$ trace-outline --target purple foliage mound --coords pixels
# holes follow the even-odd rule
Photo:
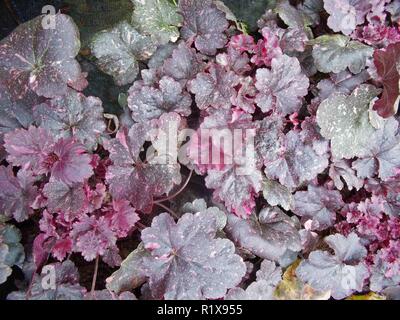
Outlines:
[[[61,12],[51,16],[54,26],[43,24],[44,15],[20,25],[0,43],[0,284],[11,283],[18,290],[6,293],[7,299],[105,299],[109,300],[184,299],[268,300],[279,299],[400,299],[400,134],[398,109],[400,93],[400,1],[333,0],[271,1],[258,21],[259,32],[252,34],[221,0],[133,0],[132,21],[122,21],[93,35],[87,47],[81,47],[79,30],[72,17]],[[95,72],[110,80],[119,96],[117,107],[110,112],[106,98],[95,94],[96,81],[89,74]],[[26,281],[16,281],[14,270],[21,269]]]

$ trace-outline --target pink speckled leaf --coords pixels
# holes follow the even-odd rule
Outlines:
[[[42,22],[45,16],[40,16],[21,25],[16,29],[6,38],[0,42],[0,82],[4,83],[11,93],[14,100],[21,99],[31,90],[40,96],[44,96],[50,98],[65,94],[66,92],[68,83],[77,81],[81,76],[81,70],[79,64],[75,59],[80,49],[79,32],[77,27],[71,18],[63,14],[57,14],[54,16],[55,28],[51,28],[43,29]]]
[[[95,259],[98,255],[102,256],[106,253],[108,249],[113,248],[116,244],[117,239],[108,222],[104,217],[100,217],[83,215],[78,222],[74,223],[71,233],[71,238],[74,239],[74,251],[80,252],[87,262]]]
[[[79,143],[70,138],[65,139],[61,138],[53,147],[53,152],[48,155],[45,164],[50,165],[52,178],[65,182],[66,184],[70,184],[84,182],[84,180],[89,178],[93,173],[93,169],[91,165],[91,159],[90,155],[86,153],[86,149]]]
[[[21,166],[26,169],[30,169],[38,173],[47,172],[46,168],[43,168],[43,162],[47,154],[50,154],[54,145],[54,140],[46,130],[30,126],[27,130],[23,129],[17,129],[5,135],[4,139],[5,141],[5,147],[8,154],[7,160],[15,166]]]
[[[136,222],[138,222],[140,219],[138,215],[134,209],[127,200],[113,200],[112,204],[112,208],[106,213],[105,218],[109,221],[110,227],[116,234],[120,238],[126,237],[133,228]]]

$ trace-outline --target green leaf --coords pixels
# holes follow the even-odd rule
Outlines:
[[[375,131],[369,120],[369,110],[371,102],[381,91],[372,85],[362,85],[358,88],[349,96],[341,93],[334,93],[327,99],[320,104],[317,113],[317,122],[321,129],[321,133],[325,138],[331,139],[332,155],[339,159],[343,158],[350,159],[354,157],[362,157],[367,153],[369,140],[371,136]]]
[[[118,99],[120,93],[125,92],[129,89],[129,85],[122,87],[117,86],[114,81],[112,77],[104,73],[98,69],[94,62],[86,59],[81,60],[82,71],[89,73],[87,79],[89,83],[88,87],[82,92],[87,96],[92,96],[100,98],[103,102],[104,112],[119,115],[122,111],[121,107],[119,106]]]
[[[121,267],[110,276],[106,281],[106,286],[108,290],[118,293],[129,291],[138,287],[144,283],[146,279],[146,277],[142,266],[143,258],[151,255],[146,251],[142,243],[140,243],[136,249],[131,253],[128,256],[121,264]]]
[[[21,232],[13,225],[7,224],[2,227],[0,225],[0,237],[2,238],[2,242],[8,246],[8,254],[6,257],[5,264],[11,267],[14,265],[22,266],[22,264],[25,259],[24,249],[20,242],[21,240]]]
[[[99,32],[93,39],[91,46],[91,50],[94,56],[98,59],[96,63],[101,70],[107,74],[111,75],[114,79],[117,85],[125,85],[133,82],[139,73],[139,66],[138,61],[146,60],[155,52],[156,48],[154,44],[149,37],[140,34],[128,22],[124,21],[112,28]]]
[[[306,14],[290,4],[288,0],[280,1],[276,7],[275,11],[287,26],[291,28],[305,28],[312,25],[312,20]]]
[[[65,2],[69,7],[69,15],[72,17],[79,28],[81,36],[82,47],[88,46],[94,35],[101,30],[109,28],[113,26],[117,23],[123,20],[129,20],[133,10],[133,6],[130,0],[65,0]]]
[[[288,267],[283,276],[283,280],[280,282],[275,291],[275,298],[278,300],[328,300],[330,297],[330,291],[317,291],[313,289],[310,285],[306,284],[299,280],[296,276],[296,270],[298,266],[301,261],[299,259],[294,263]]]
[[[369,293],[361,295],[353,295],[345,299],[348,300],[386,300],[386,297],[378,294],[374,292],[369,292]]]
[[[170,41],[175,42],[179,39],[179,32],[178,27],[182,25],[183,19],[179,13],[176,4],[168,0],[132,0],[135,7],[132,19],[132,24],[142,33],[151,37],[156,44],[165,44]]]
[[[275,7],[276,3],[276,0],[248,0],[244,1],[232,0],[223,0],[224,4],[232,11],[239,21],[243,22],[249,27],[249,31],[252,32],[256,31],[258,29],[257,22],[260,17],[265,13],[267,9],[271,9]]]
[[[19,230],[13,225],[0,223],[0,284],[5,282],[12,272],[11,268],[15,265],[21,267],[25,259],[25,255],[23,246],[20,242],[21,238],[21,234]]]
[[[353,73],[356,74],[360,73],[366,66],[367,58],[372,56],[374,49],[357,41],[351,41],[349,37],[341,35],[323,35],[309,42],[309,44],[313,45],[313,56],[317,68],[320,72],[327,73],[333,72],[334,73],[339,73],[347,68]]]

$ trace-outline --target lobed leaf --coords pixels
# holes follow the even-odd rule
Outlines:
[[[153,297],[168,299],[215,299],[223,297],[228,289],[238,285],[245,273],[245,265],[242,259],[234,253],[234,246],[229,240],[216,238],[217,226],[215,218],[212,214],[205,212],[195,214],[187,213],[175,223],[172,217],[164,213],[153,219],[152,226],[142,231],[142,238],[145,248],[151,253],[151,257],[144,258],[144,268],[149,278],[150,287]]]
[[[123,21],[111,29],[100,32],[93,39],[91,45],[91,50],[93,54],[97,59],[96,65],[104,72],[112,76],[115,80],[116,84],[122,86],[133,82],[139,73],[139,66],[138,61],[148,59],[155,52],[156,48],[152,41],[147,37],[142,35],[133,27],[128,22]]]
[[[168,0],[132,0],[135,8],[132,17],[132,25],[141,33],[150,36],[155,43],[160,44],[167,44],[169,41],[176,42],[179,37],[179,32],[178,27],[182,26],[182,17],[178,12],[177,6],[172,2]]]
[[[358,156],[364,155],[368,146],[370,137],[375,131],[369,120],[369,106],[371,101],[376,97],[379,92],[374,86],[368,85],[362,85],[354,90],[350,96],[339,93],[335,93],[321,103],[317,112],[317,122],[321,129],[321,134],[326,138],[331,140],[332,153],[334,157],[340,159],[344,158],[349,159]]]
[[[43,16],[39,16],[36,18],[18,26],[9,36],[0,42],[0,82],[5,85],[14,100],[18,100],[24,97],[31,91],[35,92],[37,95],[52,98],[62,95],[66,93],[68,84],[75,82],[81,77],[81,71],[79,63],[75,59],[80,49],[79,32],[77,27],[69,16],[62,14],[56,14],[54,17],[55,26],[50,28],[44,28],[45,24],[42,24]]]
[[[367,59],[373,55],[373,48],[372,48],[357,41],[353,41],[348,37],[341,35],[324,35],[317,38],[310,43],[313,45],[313,52],[312,54],[318,71],[325,73],[339,73],[346,70],[348,68],[354,74],[360,73],[366,66]]]

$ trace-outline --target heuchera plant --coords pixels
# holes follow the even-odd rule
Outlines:
[[[400,289],[400,136],[398,109],[400,89],[400,46],[399,1],[317,0],[292,1],[284,0],[272,1],[258,22],[259,32],[251,35],[225,4],[218,0],[133,0],[132,21],[124,20],[91,36],[87,49],[80,51],[80,35],[72,17],[60,12],[52,16],[54,26],[41,23],[49,16],[41,16],[20,25],[0,43],[0,266],[0,283],[15,282],[19,290],[8,293],[7,299],[225,299],[229,300],[393,298]],[[106,101],[86,93],[93,87],[86,66],[91,63],[113,80],[120,95],[120,109],[111,113],[104,110]],[[55,275],[50,289],[41,285],[49,270]],[[14,269],[21,268],[26,281],[15,281]],[[83,268],[94,268],[93,278],[85,279]]]

